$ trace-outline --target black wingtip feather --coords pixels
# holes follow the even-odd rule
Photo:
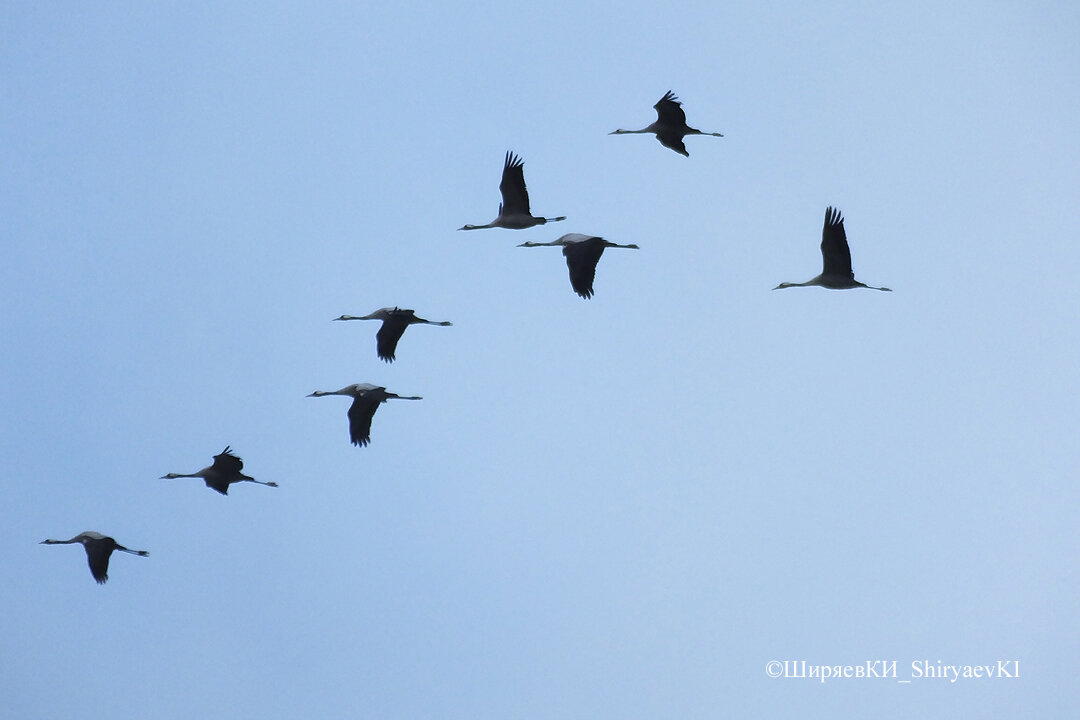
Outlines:
[[[520,156],[519,156],[512,151],[508,150],[504,160],[504,169],[511,169],[523,165],[523,161]]]

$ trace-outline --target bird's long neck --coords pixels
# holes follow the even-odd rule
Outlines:
[[[485,229],[495,227],[493,224],[490,223],[485,225],[476,225],[466,224],[458,230],[466,230]]]
[[[645,134],[654,132],[653,126],[649,126],[649,127],[637,130],[618,129],[608,134]]]
[[[807,281],[808,282],[800,283],[784,282],[773,288],[773,290],[780,289],[784,289],[792,287],[806,287],[818,284],[815,280]]]
[[[388,393],[386,399],[393,399],[416,400],[422,400],[423,398],[419,396],[402,396],[392,393]]]
[[[148,551],[142,550],[132,550],[122,546],[117,545],[114,549],[120,551],[144,557],[149,555]]]
[[[80,541],[75,538],[71,538],[73,539],[65,540],[47,539],[41,542],[41,544],[70,544],[75,543]]]
[[[625,245],[607,242],[605,247],[613,248],[634,249],[641,249],[635,244],[627,244]]]
[[[165,479],[188,478],[204,478],[202,471],[196,473],[190,474],[186,474],[170,473],[164,477]]]
[[[553,218],[540,218],[543,222],[539,224],[545,224],[549,222],[553,222],[564,221],[566,218],[566,216],[560,216]]]

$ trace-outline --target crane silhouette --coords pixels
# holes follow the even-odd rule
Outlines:
[[[207,486],[223,495],[228,495],[229,485],[240,482],[251,482],[272,487],[278,487],[277,483],[259,481],[242,473],[243,465],[242,459],[233,454],[230,447],[226,447],[220,454],[214,456],[212,465],[190,474],[168,473],[160,479],[193,478],[202,478]]]
[[[458,230],[470,230],[490,228],[523,229],[551,222],[566,220],[565,215],[553,218],[535,217],[531,215],[529,198],[523,174],[523,161],[511,151],[507,151],[504,162],[504,166],[500,188],[502,199],[497,218],[486,225],[465,225]]]
[[[891,292],[891,288],[870,286],[855,280],[852,268],[850,251],[844,227],[844,219],[839,210],[829,206],[826,211],[820,248],[823,260],[823,269],[822,273],[808,281],[801,283],[783,282],[773,289],[782,289],[792,287],[818,286],[831,289],[865,288]]]
[[[357,316],[343,315],[333,320],[341,321],[356,320],[381,320],[382,324],[376,335],[378,357],[388,363],[392,363],[395,359],[396,346],[408,326],[412,324],[425,324],[441,326],[452,326],[450,321],[430,321],[416,316],[413,310],[386,307],[364,316]]]
[[[315,391],[306,397],[320,397],[334,395],[339,395],[352,397],[353,401],[347,413],[349,419],[350,439],[353,445],[360,446],[367,446],[370,442],[370,430],[373,417],[380,404],[390,399],[421,400],[420,396],[401,396],[394,393],[387,392],[386,388],[367,383],[356,383],[335,391]]]
[[[574,233],[562,235],[555,241],[545,243],[528,241],[517,246],[519,247],[562,246],[569,272],[571,284],[575,292],[583,298],[588,299],[594,294],[593,286],[596,268],[605,248],[611,247],[615,248],[640,249],[636,244],[622,245],[610,242],[601,237]]]
[[[93,531],[85,531],[68,540],[47,539],[38,544],[71,544],[78,543],[82,544],[86,552],[89,567],[92,575],[98,584],[104,584],[108,579],[107,571],[111,554],[115,550],[145,557],[149,555],[148,551],[140,550],[131,550],[119,544],[112,538]]]
[[[657,120],[650,125],[640,130],[630,130],[618,129],[608,134],[655,134],[656,138],[662,145],[688,157],[689,154],[685,147],[683,140],[686,135],[706,135],[718,137],[724,137],[721,133],[700,131],[687,125],[685,113],[681,106],[682,104],[672,91],[668,91],[654,106],[657,113]]]

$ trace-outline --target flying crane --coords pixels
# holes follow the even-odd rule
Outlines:
[[[112,538],[93,531],[85,531],[68,540],[46,539],[39,544],[82,544],[87,555],[88,564],[92,575],[98,584],[104,584],[108,579],[107,571],[111,554],[116,550],[144,557],[150,554],[145,550],[131,550],[119,544]]]
[[[229,485],[240,482],[251,482],[272,487],[278,487],[277,483],[259,481],[242,473],[243,465],[242,459],[233,454],[230,447],[226,447],[220,454],[213,456],[213,464],[190,474],[168,473],[160,479],[191,478],[202,478],[206,486],[223,495],[228,495]]]
[[[844,219],[839,210],[829,206],[826,211],[820,248],[823,260],[823,269],[822,273],[808,281],[801,283],[783,282],[773,289],[782,289],[792,287],[818,286],[830,289],[868,288],[883,291],[891,291],[890,288],[870,286],[855,280],[852,268],[850,251],[844,227]]]
[[[341,315],[333,320],[341,321],[356,320],[381,320],[382,324],[376,335],[378,357],[389,364],[395,360],[395,353],[397,344],[408,326],[412,324],[425,324],[441,326],[452,326],[450,321],[430,321],[416,316],[413,310],[394,307],[386,307],[364,316]]]
[[[507,151],[504,162],[504,166],[500,188],[502,199],[496,219],[485,225],[465,225],[458,230],[470,230],[490,228],[523,229],[552,222],[566,220],[565,215],[553,218],[535,217],[531,215],[529,198],[523,174],[523,161],[511,151]]]
[[[586,299],[592,297],[596,267],[605,249],[609,247],[615,248],[640,249],[636,244],[622,245],[610,242],[601,237],[575,233],[571,233],[562,236],[554,241],[545,243],[528,241],[518,247],[562,246],[569,272],[571,285],[576,293]]]
[[[608,134],[655,134],[656,138],[662,145],[688,157],[689,155],[685,147],[683,140],[686,135],[706,135],[718,137],[724,137],[721,133],[700,131],[687,125],[685,113],[678,98],[669,90],[654,106],[657,113],[657,120],[649,126],[639,130],[630,130],[618,129]]]
[[[349,420],[350,439],[353,445],[360,446],[367,446],[370,442],[370,430],[373,417],[380,404],[384,403],[389,399],[422,400],[420,396],[401,396],[394,393],[387,392],[386,388],[367,383],[356,383],[335,391],[315,391],[307,397],[319,397],[337,395],[352,397],[353,401],[347,413]]]

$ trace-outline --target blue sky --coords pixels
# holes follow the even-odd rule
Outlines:
[[[381,718],[1055,717],[1075,706],[1076,567],[1079,244],[1080,11],[1068,3],[915,3],[888,9],[860,3],[576,4],[480,3],[421,11],[385,3],[9,5],[0,32],[0,200],[3,406],[0,448],[8,463],[2,538],[9,578],[0,633],[0,679],[12,718],[344,717]],[[849,665],[893,659],[903,680],[913,660],[968,665],[1020,660],[1020,678],[963,681],[768,678],[769,660]],[[816,275],[825,206],[843,210],[857,278],[895,293],[769,288]],[[526,231],[455,231],[495,217],[502,160],[508,148],[522,155],[534,212],[569,220]],[[514,247],[569,232],[596,234],[643,249],[604,253],[591,301],[573,295],[559,250]],[[381,407],[367,449],[348,444],[345,398],[307,399],[306,394],[369,381],[425,400]],[[646,136],[607,136],[653,122],[652,104],[670,88],[683,100],[689,124],[727,137],[688,139],[685,159]],[[375,358],[375,324],[329,321],[397,304],[455,327],[409,329],[391,367]],[[167,472],[194,472],[228,443],[272,489],[244,484],[223,498],[194,480],[159,480]],[[151,557],[114,556],[107,586],[92,582],[81,549],[35,543],[96,529]]]

